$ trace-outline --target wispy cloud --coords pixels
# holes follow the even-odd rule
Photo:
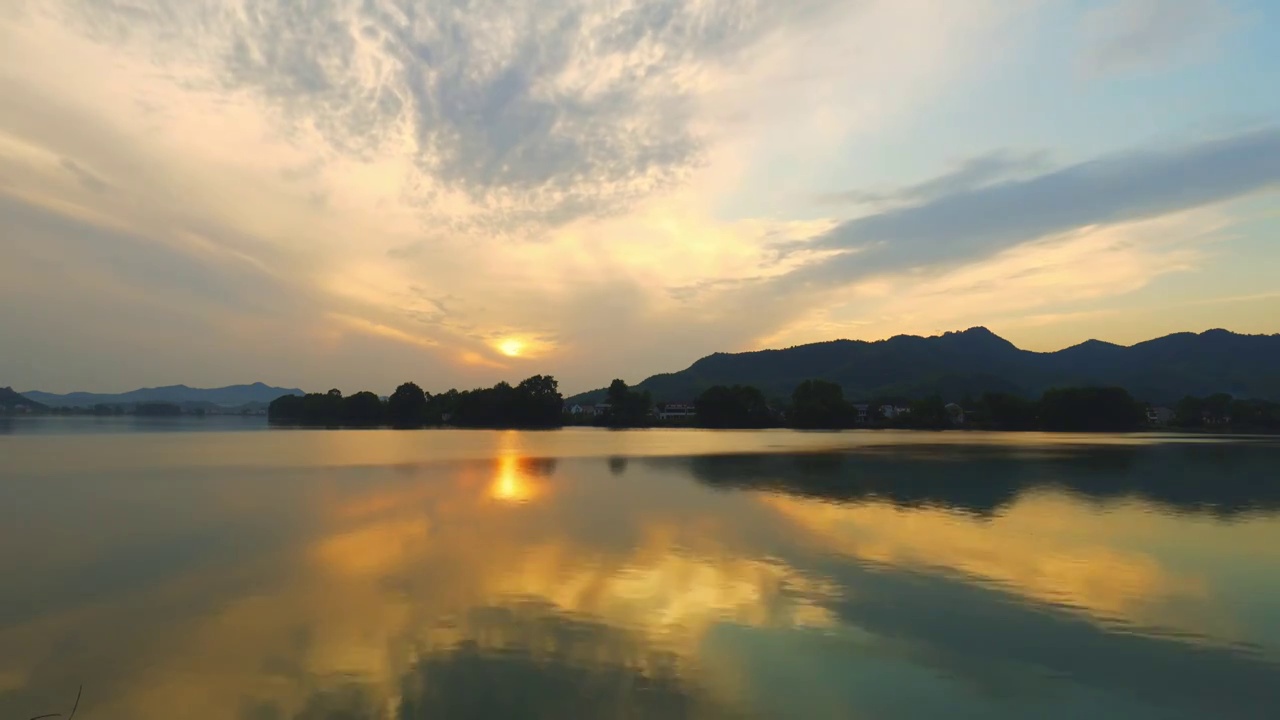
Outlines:
[[[371,158],[387,153],[408,153],[421,173],[413,191],[423,203],[457,192],[484,211],[474,220],[495,227],[535,223],[557,224],[609,211],[680,180],[701,159],[709,130],[694,122],[696,96],[713,78],[740,63],[748,49],[789,23],[810,22],[839,4],[831,0],[806,0],[796,3],[652,0],[603,4],[574,0],[532,3],[485,0],[460,5],[450,0],[328,0],[310,3],[270,0],[244,7],[208,0],[176,3],[165,0],[94,1],[72,3],[66,19],[107,43],[148,47],[185,86],[250,92],[275,107],[296,134],[318,133],[333,151]]]
[[[60,162],[61,166],[74,177],[82,185],[86,188],[95,192],[105,192],[110,189],[110,185],[91,171],[85,168],[70,158],[63,158]]]
[[[1111,0],[1085,15],[1082,22],[1085,46],[1083,57],[1083,68],[1092,73],[1106,73],[1157,68],[1209,49],[1236,20],[1228,4],[1222,0],[1181,0],[1172,3],[1159,0]]]
[[[869,275],[921,266],[948,265],[985,257],[1016,244],[1081,227],[1128,222],[1221,202],[1280,184],[1280,129],[1269,128],[1177,148],[1128,153],[1070,166],[1034,177],[950,193],[917,205],[885,211],[850,220],[809,241],[787,245],[792,249],[839,250],[844,253],[797,269],[780,282],[794,286],[844,284]]]
[[[1046,152],[1018,152],[1002,149],[969,158],[957,164],[952,171],[917,184],[888,191],[856,190],[817,195],[818,202],[829,204],[899,205],[914,205],[962,192],[975,190],[1017,177],[1044,171],[1049,163]]]

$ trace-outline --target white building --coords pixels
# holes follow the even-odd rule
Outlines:
[[[909,414],[910,413],[910,409],[906,407],[899,407],[887,404],[880,406],[879,410],[881,415],[884,419],[892,419]]]
[[[685,403],[667,403],[659,406],[657,415],[660,420],[672,420],[693,418],[696,414],[696,408],[693,404]]]

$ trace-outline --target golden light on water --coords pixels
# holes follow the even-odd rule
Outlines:
[[[508,503],[524,503],[530,501],[537,495],[538,488],[534,481],[522,467],[521,457],[514,455],[505,455],[498,458],[497,465],[497,471],[490,485],[489,492],[491,498]]]

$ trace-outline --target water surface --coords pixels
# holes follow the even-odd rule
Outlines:
[[[0,440],[0,719],[68,711],[83,684],[79,718],[99,719],[167,717],[250,720],[337,718],[1080,718],[1275,717],[1280,697],[1280,445],[1265,440],[1140,436],[863,432],[841,433],[657,431],[278,431],[168,432],[119,424],[85,433],[13,431]]]

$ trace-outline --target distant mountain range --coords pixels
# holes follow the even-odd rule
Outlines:
[[[280,396],[289,394],[300,395],[304,394],[301,389],[272,387],[259,382],[249,385],[235,385],[219,388],[193,388],[183,385],[139,389],[119,394],[76,392],[65,394],[56,394],[30,390],[21,394],[28,399],[52,407],[91,407],[97,404],[120,405],[135,405],[141,403],[174,403],[192,410],[199,407],[214,408],[225,408],[267,404]]]
[[[1127,346],[1092,340],[1059,351],[1041,353],[1020,349],[981,326],[967,330],[929,337],[903,335],[880,341],[837,340],[776,350],[711,354],[679,372],[651,376],[636,387],[650,392],[656,401],[690,401],[709,386],[740,384],[757,386],[770,398],[789,398],[794,388],[805,379],[821,379],[841,384],[849,399],[918,398],[938,393],[950,401],[994,390],[1035,397],[1050,387],[1101,385],[1125,387],[1138,399],[1169,405],[1188,394],[1200,396],[1223,392],[1239,397],[1280,401],[1280,335],[1242,335],[1223,330],[1175,334]],[[604,398],[605,390],[595,390],[569,398],[570,402],[595,402]]]

